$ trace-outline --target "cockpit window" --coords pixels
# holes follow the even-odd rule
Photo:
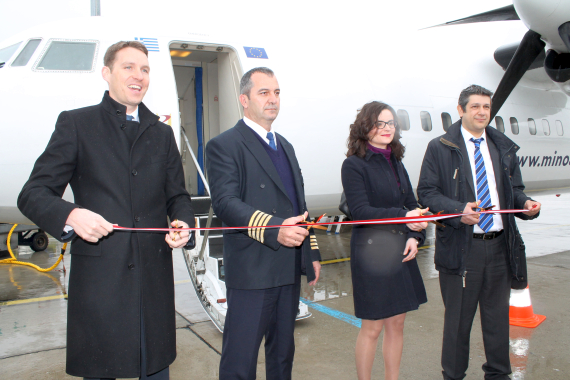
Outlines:
[[[97,48],[97,43],[94,41],[52,41],[49,45],[35,68],[36,71],[93,71],[95,63],[95,55]]]
[[[0,49],[0,62],[4,62],[4,63],[8,61],[19,47],[21,43],[22,42],[19,42],[15,44],[2,49]]]
[[[11,66],[15,67],[22,66],[26,66],[35,51],[40,43],[42,39],[31,39],[22,50],[15,60],[12,62]]]

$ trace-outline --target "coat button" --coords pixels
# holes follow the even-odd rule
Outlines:
[[[121,124],[120,128],[123,130],[127,127],[126,126],[125,124]]]
[[[132,173],[133,176],[136,176],[138,174],[136,170],[134,168],[131,173]]]
[[[274,209],[271,211],[275,214],[277,212],[276,209]]]
[[[140,221],[140,217],[136,216],[134,218],[135,222],[139,222]]]
[[[119,115],[121,114],[121,111],[120,110],[116,110],[116,114]]]
[[[261,183],[263,184],[260,184],[260,188],[263,188],[261,189],[265,188],[265,184]]]
[[[130,270],[134,269],[135,265],[133,264],[129,264],[128,267],[129,271]]]

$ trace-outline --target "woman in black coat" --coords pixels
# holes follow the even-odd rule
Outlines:
[[[353,229],[351,241],[351,262],[355,315],[362,320],[362,327],[356,342],[356,360],[358,379],[370,379],[379,335],[384,327],[383,350],[385,370],[385,379],[397,379],[403,347],[403,329],[406,312],[417,309],[420,304],[427,302],[425,290],[415,257],[419,246],[424,240],[427,223],[410,223],[386,225],[359,225]],[[388,104],[372,102],[365,105],[350,128],[347,158],[342,165],[342,181],[348,206],[354,220],[381,219],[420,215],[428,210],[420,210],[412,190],[408,175],[401,161],[406,150],[400,142],[400,134],[394,110]]]

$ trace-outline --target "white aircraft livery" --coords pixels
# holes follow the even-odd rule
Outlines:
[[[418,31],[404,40],[390,34],[388,29],[379,27],[377,35],[358,35],[358,31],[348,31],[343,40],[327,39],[327,33],[312,39],[310,46],[298,46],[293,39],[290,44],[270,44],[236,40],[230,31],[216,34],[195,33],[167,23],[129,23],[114,18],[98,17],[75,19],[38,26],[0,43],[0,102],[3,112],[0,128],[0,236],[5,245],[7,228],[16,223],[31,223],[16,209],[17,198],[37,158],[45,149],[60,112],[99,103],[107,86],[101,76],[104,53],[110,45],[120,40],[138,40],[148,47],[152,81],[144,103],[174,130],[184,164],[187,188],[199,208],[200,201],[208,198],[207,178],[203,176],[204,147],[211,138],[232,127],[243,115],[239,100],[239,81],[243,73],[254,67],[267,66],[275,71],[281,86],[281,113],[273,126],[293,144],[304,176],[307,204],[313,216],[326,212],[336,216],[342,188],[339,171],[345,156],[349,127],[360,107],[371,100],[382,100],[396,108],[406,148],[405,162],[413,185],[417,183],[422,159],[428,142],[443,133],[458,118],[457,101],[460,91],[472,83],[494,91],[491,125],[519,144],[519,161],[527,190],[568,189],[570,185],[570,1],[550,0],[514,0],[514,4]],[[185,252],[186,262],[199,298],[217,327],[222,330],[225,317],[225,289],[220,241],[220,236],[198,235],[196,250]],[[40,251],[47,239],[40,239],[33,244],[20,229],[20,242]],[[212,223],[212,217],[201,216],[200,225]],[[298,319],[309,315],[305,305],[299,312]],[[63,198],[73,200],[69,190]]]

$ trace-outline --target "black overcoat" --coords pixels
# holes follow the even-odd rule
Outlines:
[[[461,119],[448,128],[447,133],[430,141],[427,148],[422,165],[417,191],[419,201],[433,212],[441,211],[445,214],[461,213],[468,202],[474,202],[476,197],[469,158],[461,131]],[[489,142],[489,146],[501,209],[523,209],[527,200],[533,200],[524,193],[525,187],[522,178],[517,155],[518,145],[490,125],[485,129]],[[449,274],[464,275],[467,258],[471,253],[474,226],[461,223],[460,217],[441,220],[445,227],[437,226],[436,231],[436,244],[434,260],[437,270]],[[513,289],[524,289],[527,284],[527,275],[525,247],[515,221],[515,217],[525,220],[537,218],[539,214],[532,216],[522,213],[515,214],[501,214],[507,243],[507,250],[512,278],[511,285]]]
[[[281,225],[284,220],[295,215],[292,203],[273,163],[252,129],[241,120],[234,127],[209,141],[206,147],[206,165],[212,192],[212,203],[215,213],[223,222],[224,226]],[[224,259],[225,279],[227,288],[246,289],[263,289],[286,285],[295,284],[295,249],[283,246],[277,240],[279,228],[247,229],[236,231],[224,231]],[[287,157],[292,169],[300,212],[304,213],[307,209],[305,201],[304,184],[302,174],[292,146],[283,136],[277,134],[277,138]],[[312,261],[320,261],[320,254],[314,233],[311,228],[310,235],[302,244],[302,271],[306,270],[307,280],[312,281],[315,277]]]
[[[114,101],[106,92],[102,102],[98,105],[60,113],[54,132],[44,152],[38,159],[30,177],[19,195],[18,206],[24,215],[54,237],[60,239],[69,213],[78,206],[102,215],[109,222],[128,227],[168,227],[167,218],[183,220],[193,227],[194,219],[189,196],[185,188],[182,165],[172,129],[163,123],[141,103],[139,109],[140,126],[133,145],[127,137],[127,128],[137,128],[137,123],[126,120],[126,107]],[[141,309],[144,319],[147,353],[147,373],[154,373],[171,364],[176,356],[173,268],[171,250],[164,240],[164,233],[135,233],[116,231],[94,245],[77,238],[72,242],[68,302],[67,349],[67,374],[83,377],[127,378],[140,376]],[[73,191],[75,203],[64,201],[61,197],[68,183]]]

